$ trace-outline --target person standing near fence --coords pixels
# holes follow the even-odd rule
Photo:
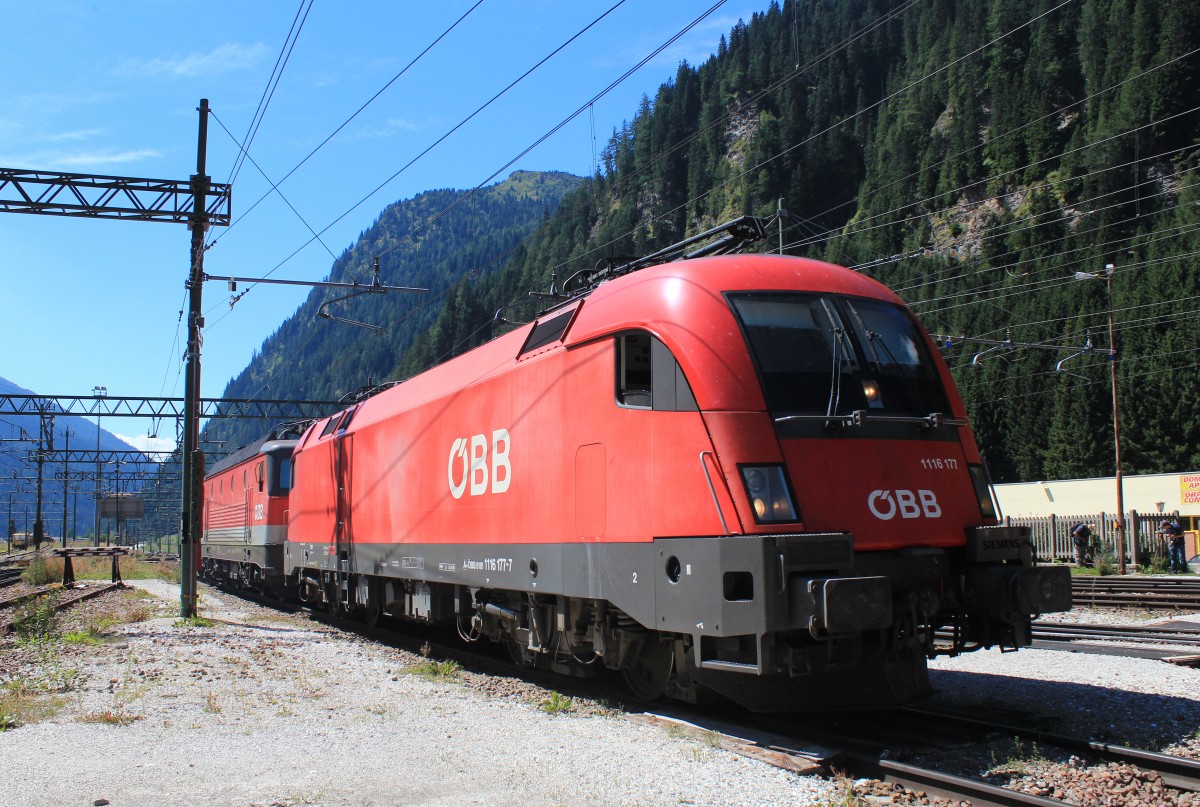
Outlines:
[[[1164,542],[1167,548],[1171,572],[1186,573],[1188,569],[1185,554],[1185,543],[1184,532],[1181,526],[1176,522],[1164,519],[1161,523],[1158,533]]]
[[[1071,535],[1073,542],[1076,561],[1079,566],[1086,566],[1086,556],[1091,536],[1091,530],[1087,524],[1080,522],[1073,526],[1071,531]]]

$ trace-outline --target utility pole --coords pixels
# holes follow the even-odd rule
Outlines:
[[[44,527],[42,515],[43,489],[43,474],[47,435],[47,420],[44,404],[39,410],[39,436],[38,443],[35,518],[33,528],[33,539],[35,550],[39,550],[44,539]],[[50,428],[49,437],[49,449],[53,450],[52,440],[53,436],[53,415],[49,419]]]
[[[96,473],[95,496],[94,502],[95,508],[93,547],[99,547],[100,525],[100,503],[102,492],[101,482],[102,478],[102,468],[100,461],[101,424],[100,411],[100,403],[97,399],[96,413],[97,424],[96,441]],[[107,396],[107,386],[93,386],[93,394],[98,399]]]
[[[64,433],[65,441],[64,468],[63,491],[63,507],[61,546],[66,547],[68,527],[68,505],[69,463],[68,459],[70,450],[69,445],[70,432],[68,428]]]
[[[1074,280],[1103,280],[1106,284],[1108,307],[1107,316],[1110,342],[1109,359],[1114,437],[1114,449],[1117,519],[1115,549],[1119,574],[1123,575],[1127,573],[1126,555],[1128,543],[1126,529],[1126,515],[1124,506],[1117,381],[1117,352],[1116,348],[1113,294],[1113,280],[1116,268],[1114,263],[1106,263],[1103,274],[1078,271],[1074,273]],[[1136,541],[1134,551],[1136,563]]]
[[[783,208],[783,198],[779,198],[777,204],[777,210],[776,217],[778,222],[779,240],[778,255],[784,255],[784,219],[788,216],[788,211]]]
[[[206,143],[209,108],[208,99],[200,99],[196,174],[191,177],[193,201],[189,225],[192,234],[190,270],[187,285],[189,293],[188,332],[185,374],[185,402],[182,465],[182,503],[180,537],[181,579],[180,614],[184,619],[196,617],[197,570],[200,560],[200,491],[203,479],[203,456],[198,450],[200,406],[202,302],[204,237],[208,222],[206,202],[210,179],[206,174]]]
[[[1105,267],[1105,277],[1108,301],[1108,321],[1110,341],[1109,359],[1112,401],[1114,436],[1116,495],[1119,517],[1117,527],[1117,549],[1119,574],[1127,574],[1126,552],[1127,542],[1125,518],[1119,425],[1117,381],[1117,360],[1113,298],[1113,276],[1115,272],[1115,265],[1109,262]]]
[[[191,291],[189,326],[187,383],[190,391],[188,413],[191,430],[191,453],[195,454],[199,408],[199,353],[201,318],[199,288],[201,281],[204,231],[210,223],[228,227],[230,220],[230,185],[211,182],[204,169],[208,108],[208,99],[201,99],[197,174],[187,183],[160,179],[74,174],[22,169],[0,168],[0,212],[148,221],[188,222],[192,229],[192,261],[188,284]],[[196,523],[195,490],[184,488],[184,524]],[[185,615],[194,614],[195,588],[193,575],[189,595],[186,577],[182,598]],[[184,468],[194,475],[195,456],[184,456]],[[198,559],[199,547],[197,542],[191,549]]]

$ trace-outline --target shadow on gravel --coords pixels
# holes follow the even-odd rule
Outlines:
[[[1200,703],[1190,698],[1139,693],[1098,685],[1045,681],[983,673],[931,670],[929,675],[936,693],[923,704],[960,710],[973,708],[1011,715],[1014,722],[1034,723],[1045,731],[1074,736],[1086,735],[1093,740],[1151,750],[1161,750],[1173,744],[1195,739],[1200,728]]]

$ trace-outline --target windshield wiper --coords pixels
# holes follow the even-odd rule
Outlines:
[[[833,422],[837,422],[840,418],[835,414],[840,405],[841,369],[843,361],[847,361],[849,357],[842,358],[843,341],[846,337],[845,328],[827,300],[821,298],[820,302],[828,320],[833,339],[832,350],[832,374],[829,400],[827,405],[826,418]]]
[[[869,414],[867,410],[855,410],[850,413],[841,415],[799,414],[781,415],[773,418],[773,422],[778,423],[797,421],[819,421],[847,426],[861,427],[869,420],[873,422],[900,423],[909,423],[930,429],[934,429],[944,425],[953,426],[963,426],[968,424],[967,418],[948,417],[941,413],[933,413],[923,416]]]

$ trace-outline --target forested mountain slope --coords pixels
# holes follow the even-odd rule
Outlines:
[[[932,332],[1015,342],[976,359],[989,345],[954,339],[947,353],[997,481],[1112,474],[1113,463],[1106,282],[1074,280],[1075,272],[1101,273],[1112,263],[1124,471],[1151,472],[1200,468],[1200,405],[1195,318],[1200,292],[1196,138],[1200,97],[1200,5],[1162,0],[1032,0],[888,2],[800,0],[771,8],[731,32],[717,56],[697,68],[685,64],[612,136],[599,172],[564,202],[545,231],[528,241],[501,274],[461,287],[437,324],[402,361],[402,373],[416,372],[481,326],[474,312],[491,312],[610,254],[637,255],[742,213],[770,215],[780,203],[791,212],[784,233],[785,251],[854,266],[898,290]],[[1084,348],[1090,338],[1095,349],[1056,365]],[[1015,346],[1021,343],[1051,344],[1060,350]]]
[[[788,0],[733,28],[713,58],[698,67],[685,64],[612,135],[596,174],[570,193],[536,231],[501,225],[481,198],[477,215],[454,225],[479,251],[450,257],[433,238],[405,244],[400,250],[430,249],[435,303],[397,298],[351,317],[389,323],[381,336],[337,334],[315,321],[316,295],[280,330],[226,394],[246,398],[271,385],[271,397],[331,397],[365,383],[409,376],[508,327],[491,316],[501,308],[510,322],[532,317],[537,304],[527,295],[611,255],[639,255],[738,215],[790,210],[782,236],[785,251],[851,265],[898,290],[932,332],[954,335],[945,349],[997,481],[1097,475],[1113,472],[1105,265],[1112,263],[1124,471],[1149,472],[1200,468],[1200,405],[1195,318],[1200,292],[1197,177],[1200,4],[1151,0]],[[428,193],[428,203],[390,210],[334,268],[332,277],[342,280],[348,266],[365,267],[382,244],[437,212],[447,197]],[[500,271],[482,271],[496,254],[520,242]],[[1013,341],[1013,347],[980,354],[990,345],[957,337]],[[385,270],[386,282],[425,282]],[[1100,273],[1101,279],[1075,281],[1075,272]],[[763,250],[779,247],[775,232]]]

